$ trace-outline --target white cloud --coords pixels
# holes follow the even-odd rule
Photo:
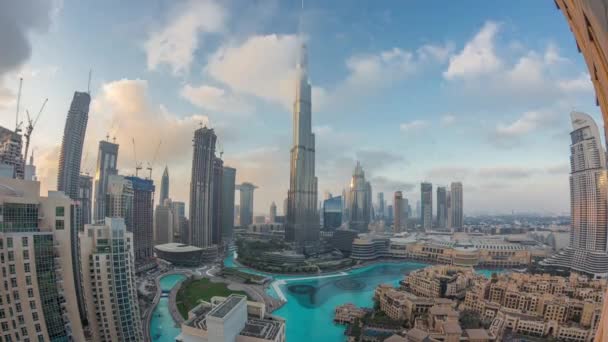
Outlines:
[[[181,89],[181,96],[188,100],[193,104],[201,108],[217,112],[223,112],[241,114],[250,114],[254,109],[242,99],[235,95],[230,93],[223,89],[207,85],[202,85],[196,88],[188,84]]]
[[[593,92],[593,85],[591,81],[588,73],[584,72],[577,77],[578,78],[568,79],[558,81],[557,85],[562,91],[567,92]]]
[[[417,130],[422,129],[428,126],[428,122],[423,120],[416,120],[409,122],[400,124],[400,130],[403,132],[408,132]]]
[[[441,125],[446,126],[448,126],[454,124],[456,121],[456,116],[452,114],[446,114],[442,116],[440,120]]]
[[[265,100],[282,104],[286,108],[290,108],[293,100],[295,65],[298,40],[295,35],[274,35],[253,36],[240,44],[229,43],[223,46],[211,55],[204,71],[216,80],[224,84],[234,92],[257,96]]]
[[[175,12],[165,27],[158,31],[152,33],[144,46],[147,54],[147,64],[149,69],[154,70],[161,64],[166,64],[170,66],[174,74],[188,72],[194,57],[195,51],[199,48],[204,34],[218,33],[224,30],[227,12],[220,3],[214,0],[192,0],[175,8]]]
[[[497,135],[503,137],[519,137],[529,133],[540,128],[543,126],[550,125],[555,122],[555,114],[548,111],[528,111],[523,113],[521,117],[508,124],[500,123],[497,125],[496,132]]]
[[[499,29],[499,23],[488,21],[469,43],[468,42],[459,54],[450,57],[448,68],[444,73],[445,79],[468,78],[495,71],[502,67],[502,62],[496,54],[494,46],[494,39]]]

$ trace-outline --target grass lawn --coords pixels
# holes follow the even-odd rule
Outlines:
[[[201,279],[185,282],[176,295],[176,304],[180,313],[186,320],[188,316],[188,312],[202,301],[207,301],[208,303],[213,296],[222,296],[226,297],[233,293],[245,295],[247,294],[242,291],[233,291],[228,289],[226,284],[222,283],[214,283],[205,277]]]

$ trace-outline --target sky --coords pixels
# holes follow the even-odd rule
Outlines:
[[[313,87],[313,130],[316,134],[316,173],[319,179],[319,199],[327,192],[338,195],[348,184],[357,160],[361,162],[375,195],[381,190],[390,204],[393,192],[401,189],[412,204],[420,198],[420,182],[428,181],[443,187],[453,181],[463,181],[465,214],[526,212],[569,213],[569,111],[577,110],[589,113],[603,126],[586,66],[564,18],[552,1],[430,1],[306,0],[304,11],[299,0],[137,0],[131,1],[9,0],[0,2],[0,125],[13,129],[15,125],[16,95],[20,76],[24,79],[21,108],[37,114],[45,97],[49,99],[31,139],[43,192],[55,189],[59,150],[67,113],[74,91],[87,91],[90,69],[92,98],[81,169],[94,175],[98,142],[108,135],[120,144],[118,166],[121,174],[133,174],[136,161],[152,165],[157,188],[165,165],[169,166],[171,198],[188,202],[193,133],[202,123],[215,128],[225,164],[237,168],[237,182],[256,183],[254,212],[267,213],[271,202],[276,201],[280,214],[288,186],[295,70],[299,31],[308,42],[310,80]]]

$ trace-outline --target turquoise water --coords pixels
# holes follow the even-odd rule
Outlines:
[[[168,297],[161,297],[157,305],[152,314],[153,315],[150,324],[150,334],[152,341],[159,342],[175,342],[175,337],[179,335],[181,331],[179,327],[177,327],[170,313],[168,301],[169,301]],[[178,282],[186,278],[184,275],[178,274],[173,274],[162,277],[159,282],[161,289],[164,293],[168,293]]]

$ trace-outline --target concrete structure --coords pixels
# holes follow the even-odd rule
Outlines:
[[[213,192],[212,197],[213,201],[212,220],[212,234],[211,243],[220,246],[222,245],[222,215],[223,211],[222,207],[223,201],[222,199],[223,191],[222,187],[223,183],[223,160],[215,157],[213,167]]]
[[[34,155],[32,150],[32,154],[31,153],[30,158],[29,163],[25,165],[24,174],[24,179],[27,180],[31,181],[35,181],[37,180],[36,171],[36,167],[34,164]]]
[[[384,197],[384,193],[382,192],[378,192],[377,195],[377,202],[378,200],[377,207],[376,218],[380,219],[384,219],[386,214],[385,202]]]
[[[446,193],[446,228],[452,230],[453,222],[453,210],[452,201],[451,190],[448,190]]]
[[[222,234],[225,239],[231,239],[233,234],[235,218],[234,212],[235,206],[236,169],[224,165],[222,181],[222,212],[221,214]]]
[[[402,216],[404,216],[404,210],[403,195],[401,191],[396,191],[394,194],[393,204],[394,216],[393,214],[394,222],[394,232],[397,233],[405,231],[407,228],[406,218]]]
[[[4,341],[25,341],[26,339],[40,341],[85,341],[78,300],[78,296],[81,292],[73,267],[79,263],[72,248],[72,232],[76,230],[73,212],[76,203],[61,192],[49,192],[48,198],[40,196],[40,186],[38,182],[4,178],[0,178],[0,253],[3,271],[0,275],[0,299],[0,337]]]
[[[158,257],[179,267],[194,267],[199,266],[202,262],[203,249],[197,247],[179,243],[167,243],[165,244],[161,244],[154,246],[154,250],[157,256]]]
[[[6,176],[10,178],[24,179],[24,162],[22,152],[22,137],[19,133],[0,126],[0,164],[7,172]]]
[[[172,211],[172,215],[174,220],[173,225],[173,238],[178,241],[182,243],[188,243],[187,239],[189,235],[189,227],[188,220],[185,214],[185,203],[178,201],[172,201],[171,204]]]
[[[161,178],[161,184],[159,200],[159,204],[163,204],[167,198],[168,200],[169,198],[169,177],[168,168],[166,165],[165,168]]]
[[[366,232],[371,219],[371,186],[365,179],[365,174],[360,163],[357,161],[350,183],[348,201],[348,210],[349,216],[348,220],[349,229],[361,232]]]
[[[105,218],[105,223],[86,225],[84,231],[79,233],[80,245],[80,252],[82,263],[83,284],[90,328],[94,341],[143,341],[142,323],[137,298],[137,291],[135,279],[135,262],[133,252],[133,234],[128,232],[123,218]]]
[[[189,312],[187,321],[182,324],[181,334],[176,337],[176,341],[181,342],[285,342],[285,323],[282,319],[266,314],[265,305],[261,303],[248,301],[245,296],[232,294],[228,297],[212,297],[211,303],[203,302]]]
[[[451,220],[451,228],[455,231],[461,232],[464,230],[463,199],[463,187],[461,182],[452,182],[450,188],[450,207],[452,217]]]
[[[208,247],[212,245],[213,203],[213,167],[215,159],[215,146],[217,138],[213,129],[202,127],[195,131],[193,143],[193,152],[189,209],[190,213],[190,220],[189,243],[194,246],[201,247]]]
[[[94,197],[95,199],[93,209],[93,222],[103,222],[107,212],[105,203],[108,189],[108,178],[112,175],[117,175],[117,158],[119,145],[106,141],[100,141],[99,144],[98,156],[94,184]]]
[[[319,242],[320,222],[317,207],[317,202],[318,181],[315,175],[315,137],[312,130],[311,106],[312,108],[311,87],[308,78],[307,48],[304,39],[300,36],[300,52],[296,71],[297,75],[293,113],[293,141],[290,153],[290,178],[286,219],[286,241],[294,242],[299,249],[303,249],[307,246],[316,246]]]
[[[277,214],[277,208],[275,203],[274,200],[271,204],[269,211],[269,219],[270,223],[275,223]]]
[[[421,185],[421,202],[420,213],[421,225],[424,230],[427,231],[431,230],[433,226],[432,222],[433,222],[432,197],[432,184],[424,182]]]
[[[83,92],[75,92],[67,116],[59,158],[58,173],[57,190],[62,191],[72,199],[76,199],[78,195],[78,189],[81,161],[88,118],[89,107],[91,99],[90,94]]]
[[[439,229],[443,229],[447,228],[447,212],[448,214],[447,205],[447,192],[445,187],[437,187],[437,212],[436,217],[437,223],[436,227]]]
[[[92,220],[93,189],[93,180],[91,176],[83,174],[79,175],[79,183],[78,198],[76,199],[79,203],[80,217],[80,224],[82,228],[86,224],[90,224]]]
[[[448,265],[437,266],[429,267],[411,272],[405,276],[404,280],[401,284],[401,288],[418,296],[434,298],[464,298],[466,290],[480,277],[484,276],[476,273],[472,267],[464,267]]]
[[[137,265],[146,264],[153,256],[153,230],[154,224],[153,215],[155,186],[151,179],[145,179],[133,176],[124,178],[132,183],[133,193],[131,231],[134,238],[134,248],[133,252],[135,257],[135,261]]]
[[[571,153],[570,194],[571,214],[570,247],[541,262],[544,266],[567,268],[599,277],[608,277],[608,255],[607,251],[608,225],[608,175],[606,168],[605,152],[602,146],[599,130],[592,118],[586,114],[572,111],[571,116],[573,130],[571,134]]]
[[[254,190],[258,187],[250,183],[246,182],[241,184],[236,187],[240,192],[240,205],[239,203],[240,213],[239,215],[240,219],[240,227],[246,227],[253,223],[253,216],[254,194]]]

